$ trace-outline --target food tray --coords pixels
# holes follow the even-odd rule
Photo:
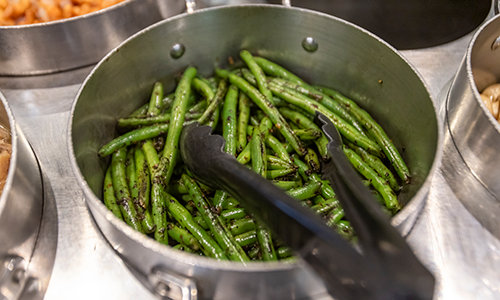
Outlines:
[[[71,105],[78,89],[91,67],[57,74],[33,77],[0,77],[0,88],[9,102],[18,123],[32,145],[39,159],[44,176],[45,204],[42,231],[43,237],[35,254],[33,263],[39,263],[38,268],[30,271],[44,277],[41,283],[42,292],[39,297],[47,300],[64,299],[160,299],[158,295],[152,293],[109,245],[94,222],[85,202],[83,194],[71,170],[66,138]],[[472,197],[478,200],[489,197],[464,164],[449,137],[445,126],[443,164],[433,180],[426,206],[407,240],[417,255],[435,275],[437,280],[435,299],[500,299],[500,240],[490,234],[459,200],[455,193],[463,197]],[[440,118],[444,124],[444,104],[450,81],[457,69],[472,34],[451,43],[427,49],[402,51],[403,55],[412,63],[424,78],[437,106],[441,108]],[[47,264],[43,273],[44,258],[55,254],[54,268]],[[457,187],[466,183],[469,193],[458,192]]]

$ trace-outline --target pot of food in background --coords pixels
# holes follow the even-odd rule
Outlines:
[[[164,153],[161,146],[170,143],[159,138],[130,144],[134,138],[112,142],[110,148],[104,146],[124,132],[137,128],[143,122],[158,114],[165,107],[179,107],[171,96],[163,97],[176,89],[176,79],[190,66],[195,66],[198,76],[193,79],[193,68],[188,69],[195,91],[186,100],[190,108],[184,121],[197,120],[207,111],[207,101],[198,99],[216,99],[217,87],[212,85],[216,67],[230,70],[243,65],[240,55],[242,49],[280,65],[311,84],[332,88],[353,99],[380,124],[409,168],[408,176],[396,180],[397,204],[392,209],[403,208],[391,219],[404,235],[409,232],[424,204],[432,176],[440,160],[440,130],[435,107],[422,80],[401,56],[383,41],[366,31],[347,22],[325,14],[300,9],[268,5],[243,5],[202,10],[163,21],[136,34],[106,56],[87,77],[74,102],[68,132],[68,137],[72,166],[84,192],[90,209],[100,229],[116,250],[132,267],[148,278],[148,283],[159,293],[173,298],[186,293],[205,299],[282,299],[320,297],[327,294],[320,279],[299,261],[251,262],[244,263],[205,257],[188,253],[160,243],[153,239],[168,240],[163,233],[167,231],[176,248],[184,248],[183,243],[190,243],[191,238],[172,237],[179,227],[194,235],[206,236],[198,229],[204,225],[196,211],[206,205],[194,204],[197,198],[185,191],[190,185],[188,177],[181,175],[185,170],[175,168],[166,191],[175,196],[166,202],[153,200],[146,208],[140,200],[122,194],[127,188],[127,179],[147,171],[154,175],[164,160],[161,155],[144,164],[150,153]],[[287,114],[288,104],[278,99],[273,105],[261,108],[263,102],[252,99],[250,122],[262,122],[276,113]],[[146,211],[154,206],[171,213],[165,231],[148,228]],[[305,101],[300,114],[309,115],[312,109],[327,106],[328,95]],[[284,141],[283,136],[295,136],[288,131],[300,130],[298,123],[289,127],[280,123],[273,127],[272,137]],[[205,119],[220,132],[217,125],[230,120],[222,107],[218,117],[213,113]],[[201,241],[202,246],[192,243],[192,249],[201,249],[205,255],[224,258],[227,254],[207,251],[211,238]],[[301,179],[299,173],[277,177],[283,185],[315,177],[319,172]],[[126,205],[140,209],[145,213],[143,218],[128,217],[122,210]],[[227,220],[232,217],[224,214],[234,202],[227,200],[220,213],[216,207],[212,212]],[[122,205],[112,212],[102,203],[103,196]],[[159,125],[152,129],[163,134],[172,123],[156,119]],[[343,107],[355,109],[354,105],[334,91],[329,93],[339,101],[346,101]],[[164,179],[153,175],[150,189],[155,190]],[[269,83],[275,97],[283,89]],[[359,144],[364,137],[355,138],[346,134],[345,138]],[[131,114],[135,117],[134,123],[119,121]],[[311,142],[308,147],[315,150],[321,156],[320,147]],[[127,225],[121,218],[148,234],[144,234]],[[290,159],[286,151],[281,151],[283,160]],[[375,143],[373,151],[382,157]],[[234,229],[232,220],[224,225]],[[300,153],[301,146],[289,151]],[[269,75],[274,67],[263,69]],[[128,151],[119,147],[129,143]],[[181,79],[179,85],[184,86],[187,79]],[[253,256],[248,245],[246,255]],[[293,93],[302,89],[294,85]],[[162,215],[147,211],[153,217]],[[290,80],[299,82],[296,77],[290,76]],[[221,77],[228,73],[218,70]],[[243,132],[244,139],[251,133]],[[379,174],[372,178],[378,182]],[[154,118],[163,118],[167,115],[159,115]],[[152,99],[151,105],[144,107]]]
[[[43,196],[43,192],[40,169],[37,160],[31,147],[17,125],[10,109],[4,96],[0,93],[1,104],[0,109],[0,185],[2,189],[0,201],[0,277],[2,284],[0,291],[0,297],[8,299],[16,299],[24,286],[26,276],[22,276],[28,267],[36,242],[41,221]]]
[[[452,138],[455,145],[465,163],[475,176],[494,198],[494,202],[490,203],[476,197],[465,197],[461,199],[480,221],[496,236],[500,235],[500,222],[498,216],[500,212],[500,186],[498,182],[500,159],[497,153],[500,148],[500,126],[498,122],[499,116],[499,95],[498,84],[500,80],[500,17],[496,16],[480,27],[473,37],[468,47],[463,61],[452,83],[447,100],[447,118]]]
[[[0,6],[0,75],[32,75],[56,72],[87,66],[96,63],[108,52],[134,33],[162,19],[178,14],[186,8],[183,0],[103,0],[84,1],[68,0],[38,0],[34,1],[22,0],[2,0]]]

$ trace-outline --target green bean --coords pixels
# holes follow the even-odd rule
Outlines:
[[[184,229],[179,227],[172,223],[168,223],[168,233],[170,237],[179,243],[181,243],[196,251],[196,250],[200,249],[200,245],[199,243],[189,232]]]
[[[316,204],[311,207],[311,209],[317,214],[321,214],[319,215],[325,214],[334,209],[340,206],[340,204],[338,200],[334,198],[333,198],[328,199],[323,201],[320,201]]]
[[[321,187],[321,195],[326,198],[335,198],[335,193],[333,189],[331,187],[328,181],[322,181],[319,175],[315,173],[312,173],[312,171],[307,164],[302,161],[295,155],[292,156],[295,165],[298,167],[298,171],[302,178],[307,181],[312,182],[321,182],[323,183]]]
[[[255,260],[260,260],[260,247],[259,247],[256,245],[254,245],[247,253],[250,259]]]
[[[187,103],[191,90],[191,83],[198,70],[192,67],[188,67],[184,73],[184,74],[176,89],[174,102],[172,107],[171,126],[168,131],[163,156],[166,160],[166,172],[164,176],[164,186],[168,185],[176,163],[179,150],[179,140],[183,125],[186,111]]]
[[[247,164],[251,159],[251,151],[252,143],[248,143],[245,147],[240,153],[237,158],[237,161],[241,164]]]
[[[111,172],[112,174],[113,188],[116,194],[117,202],[120,208],[124,221],[130,226],[139,232],[143,232],[141,224],[138,218],[137,213],[130,195],[129,189],[127,185],[125,165],[126,153],[127,152],[125,148],[119,148],[112,156],[112,168]]]
[[[276,252],[277,255],[280,260],[291,256],[293,255],[292,249],[290,247],[286,246],[282,246],[277,249]]]
[[[150,100],[147,114],[149,117],[153,117],[159,115],[161,111],[161,105],[163,98],[163,86],[160,82],[156,82],[154,85]]]
[[[278,109],[282,115],[286,118],[297,124],[301,127],[307,129],[311,129],[320,131],[320,136],[315,142],[315,143],[322,158],[325,160],[328,158],[327,143],[328,145],[329,141],[316,124],[304,115],[292,109],[285,107]]]
[[[295,83],[284,79],[274,78],[268,81],[268,82],[274,85],[283,89],[288,90],[292,93],[298,98],[305,100],[313,100],[304,96],[304,90],[307,95],[315,95],[314,100],[318,101],[327,107],[331,112],[340,117],[340,119],[344,120],[358,130],[361,135],[366,136],[363,130],[363,128],[356,119],[347,112],[343,107],[343,106],[330,99],[327,95],[304,83]],[[252,84],[256,84],[256,79],[253,74],[247,72],[243,72],[245,79]]]
[[[260,120],[259,128],[263,138],[263,141],[265,141],[269,135],[273,130],[273,124],[270,119],[266,116],[267,117],[262,118],[261,122]]]
[[[335,126],[342,135],[343,136],[355,144],[364,148],[376,155],[380,155],[381,149],[374,141],[363,135],[351,125],[321,104],[311,100],[298,93],[284,88],[270,82],[269,86],[272,92],[276,95],[289,103],[293,104],[305,110],[309,113],[313,114],[317,111],[323,114],[330,119]]]
[[[257,228],[256,230],[257,240],[259,243],[262,255],[263,260],[266,261],[275,261],[277,260],[277,256],[272,242],[271,232],[266,228],[261,223],[257,221]]]
[[[149,126],[161,123],[169,123],[171,115],[168,113],[164,113],[166,114],[161,114],[155,117],[141,118],[136,118],[118,119],[118,129],[122,131],[127,130],[134,129],[141,126]],[[201,116],[201,113],[197,112],[193,113],[186,113],[185,118],[185,124],[194,120],[195,120]]]
[[[266,145],[270,147],[276,154],[279,158],[285,161],[292,163],[292,162],[289,155],[287,151],[279,141],[278,139],[271,135],[266,139]]]
[[[333,227],[340,222],[339,221],[345,216],[344,210],[340,207],[338,207],[334,209],[327,215],[326,220],[326,222],[327,226],[332,227]]]
[[[400,155],[398,151],[381,126],[372,118],[370,114],[361,108],[352,100],[331,89],[321,87],[322,91],[330,96],[335,100],[343,104],[348,111],[365,127],[369,135],[377,141],[377,142],[382,148],[384,152],[389,159],[402,180],[409,184],[411,180],[411,173]]]
[[[129,173],[129,185],[132,198],[134,201],[137,212],[141,219],[141,224],[144,232],[147,233],[155,232],[155,226],[148,208],[149,204],[150,185],[150,181],[147,164],[143,152],[138,145],[131,152],[131,160],[127,168],[127,173]]]
[[[229,209],[238,208],[242,206],[240,204],[235,198],[231,197],[227,197],[226,201],[223,204],[222,209],[226,209],[225,210]]]
[[[343,220],[341,220],[336,224],[335,229],[338,233],[346,239],[348,240],[352,240],[354,236],[354,230],[352,226],[351,227],[350,222]]]
[[[209,228],[205,221],[204,220],[202,216],[196,216],[194,217],[193,218],[193,219],[197,225],[198,225],[205,230],[208,230]]]
[[[356,152],[361,158],[364,161],[380,175],[380,177],[385,178],[391,187],[395,191],[399,191],[400,187],[396,179],[392,173],[383,163],[379,158],[370,154],[362,148],[356,146],[351,143],[345,143],[348,147]]]
[[[304,150],[302,144],[298,138],[293,134],[293,132],[286,121],[275,106],[270,102],[257,90],[246,81],[236,75],[220,69],[216,69],[216,73],[221,77],[225,78],[229,78],[230,82],[235,85],[249,96],[260,109],[262,109],[285,138],[294,148],[297,153],[302,156],[304,154]]]
[[[190,253],[196,253],[196,251],[195,251],[186,245],[185,245],[181,243],[182,244],[178,244],[172,247],[174,249],[185,252]]]
[[[321,188],[322,184],[321,182],[312,182],[302,187],[289,190],[286,193],[292,197],[298,200],[303,200],[308,199],[316,195],[317,195],[318,190]]]
[[[149,108],[149,103],[146,103],[131,113],[128,117],[129,118],[135,118],[137,117],[146,116],[147,113]]]
[[[254,116],[251,116],[250,119],[251,126],[258,126],[260,123],[258,119]]]
[[[267,157],[266,155],[267,164],[270,170],[271,169],[279,169],[294,168],[294,166],[293,164],[279,158],[275,156],[268,155]]]
[[[262,139],[263,137],[260,131],[259,127],[255,127],[253,132],[253,136],[251,142],[251,151],[252,169],[257,173],[266,178],[267,171],[267,167],[265,147],[264,141]]]
[[[102,147],[99,151],[99,155],[103,157],[111,154],[118,149],[129,145],[136,142],[152,138],[164,133],[169,128],[169,124],[159,124],[131,131],[123,135],[116,138]]]
[[[246,232],[238,235],[234,237],[235,241],[242,247],[252,245],[257,243],[257,237],[255,229],[250,231]]]
[[[236,155],[236,143],[237,125],[236,110],[238,98],[238,89],[232,84],[228,89],[224,103],[222,112],[223,124],[223,136],[226,142],[225,144],[224,151],[234,156]]]
[[[192,79],[192,83],[191,84],[193,88],[197,91],[203,96],[204,96],[207,104],[208,105],[215,95],[215,91],[212,88],[209,82],[205,82],[207,81],[201,77],[196,76],[196,77]]]
[[[330,110],[355,128],[363,135],[365,135],[362,125],[358,121],[340,104],[334,101],[327,95],[308,85],[304,83],[300,84],[291,82],[283,79],[272,79],[273,83],[288,88],[297,92],[303,94],[302,90],[306,90],[306,93],[318,95],[321,97],[314,99],[322,104]]]
[[[146,117],[147,114],[149,109],[149,103],[146,103],[137,109],[128,116],[128,118],[133,118]],[[161,105],[161,111],[165,111],[168,107],[172,102],[174,97],[174,93],[168,95],[162,100]],[[194,102],[194,97],[193,100]]]
[[[193,80],[195,81],[199,81],[203,82],[203,88],[209,88],[215,93],[217,89],[217,84],[216,82],[212,82],[205,78],[201,76],[197,75]],[[200,87],[198,83],[197,82],[193,82],[193,87],[195,87],[195,89],[199,89]],[[201,94],[205,94],[206,93],[200,92]]]
[[[321,131],[312,129],[295,129],[293,130],[296,135],[300,139],[304,141],[313,140],[315,140],[321,137],[322,133]]]
[[[200,117],[206,109],[207,108],[207,104],[206,101],[199,101],[198,103],[190,107],[188,107],[188,110],[186,116],[187,119],[187,115],[192,114],[200,114]]]
[[[238,90],[235,86],[231,85],[227,91],[222,112],[223,122],[223,136],[226,142],[224,148],[224,152],[228,153],[234,156],[236,155],[236,128],[237,124],[236,113]],[[227,193],[221,190],[217,190],[214,199],[214,207],[218,210],[220,210],[224,204],[227,197]],[[222,82],[226,80],[221,80]]]
[[[250,100],[246,94],[240,91],[239,96],[239,115],[237,128],[238,132],[238,152],[243,150],[247,144],[247,139],[246,128],[248,124],[250,116]]]
[[[307,149],[307,153],[304,157],[304,159],[312,172],[317,173],[319,173],[321,168],[320,162],[318,157],[316,153],[313,149],[309,148]]]
[[[180,181],[173,182],[169,184],[166,191],[167,191],[167,193],[176,195],[183,194],[188,194],[188,191],[184,184],[183,185],[182,180],[178,180]]]
[[[253,219],[249,218],[243,218],[241,219],[235,220],[231,222],[228,224],[228,228],[233,236],[235,236],[255,229],[255,223]]]
[[[295,188],[300,186],[300,181],[285,181],[273,180],[272,182],[281,189],[285,191]]]
[[[271,76],[287,79],[293,82],[300,83],[304,83],[304,81],[284,68],[275,63],[261,57],[254,57],[255,62],[260,66],[265,73]]]
[[[122,214],[120,210],[120,208],[116,201],[115,193],[113,188],[113,184],[111,172],[111,165],[107,170],[105,176],[103,191],[103,196],[104,202],[107,208],[117,217],[122,220],[123,220]]]
[[[257,85],[261,93],[265,96],[268,101],[274,105],[273,98],[272,94],[267,87],[267,79],[263,71],[255,61],[253,56],[246,50],[240,51],[240,56],[244,61],[252,73],[256,77]]]
[[[246,216],[247,215],[246,211],[242,208],[234,208],[236,209],[223,210],[220,214],[220,215],[224,221],[226,223],[232,220],[236,219],[240,219]]]
[[[219,105],[224,98],[227,88],[227,81],[224,79],[219,82],[217,90],[214,96],[213,91],[211,94],[207,94],[207,99],[209,99],[209,104],[206,110],[202,116],[198,120],[200,124],[206,124],[215,129],[219,116]]]
[[[228,197],[228,193],[222,190],[217,190],[212,201],[213,203],[214,208],[219,212],[222,210],[226,202]]]
[[[208,203],[202,193],[196,182],[187,175],[183,174],[182,179],[189,191],[189,193],[193,199],[199,212],[203,217],[218,244],[220,245],[230,259],[237,261],[244,262],[249,260],[242,248],[237,244],[227,228],[225,226],[220,217],[215,214],[211,211]]]
[[[218,83],[216,78],[214,77],[209,77],[211,78],[207,78],[206,80],[210,85],[213,90],[216,90],[217,88]]]
[[[389,185],[387,181],[381,177],[366,163],[352,150],[344,147],[344,152],[351,163],[358,172],[362,174],[366,178],[371,181],[372,186],[384,197],[386,207],[393,212],[396,212],[402,208],[399,203],[396,195]]]
[[[295,172],[295,168],[288,168],[286,169],[272,170],[268,170],[266,176],[267,179],[271,180],[288,175],[290,175],[294,173]]]
[[[166,193],[165,194],[166,200],[165,202],[167,206],[169,211],[176,220],[180,225],[191,233],[196,239],[200,245],[204,253],[208,256],[213,257],[220,260],[227,260],[228,258],[224,252],[213,238],[195,222],[192,216],[187,209],[183,206],[172,196]]]
[[[167,212],[165,205],[164,196],[165,191],[163,181],[163,174],[165,170],[165,164],[161,163],[153,144],[151,140],[146,140],[142,147],[149,169],[151,178],[151,208],[153,217],[153,221],[156,227],[154,235],[156,240],[162,243],[168,244]]]

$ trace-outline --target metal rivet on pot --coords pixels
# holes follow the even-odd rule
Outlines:
[[[302,42],[302,46],[306,51],[311,52],[315,52],[318,48],[318,43],[311,37],[305,37]]]
[[[158,294],[163,297],[165,297],[169,294],[170,288],[167,284],[162,282],[158,282],[155,289]]]
[[[495,50],[500,47],[500,36],[496,38],[491,47],[492,50]]]
[[[174,45],[173,46],[170,51],[170,56],[175,59],[182,57],[185,52],[185,46],[182,44],[178,43]]]

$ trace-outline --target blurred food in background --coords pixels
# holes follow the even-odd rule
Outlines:
[[[0,26],[21,25],[46,22],[69,18],[86,14],[100,10],[118,3],[125,0],[0,0]]]

